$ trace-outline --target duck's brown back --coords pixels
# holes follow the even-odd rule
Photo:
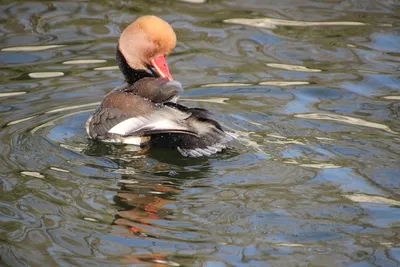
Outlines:
[[[148,100],[132,93],[116,90],[112,90],[104,99],[100,105],[86,123],[86,129],[89,136],[94,139],[105,139],[109,137],[108,131],[118,124],[132,117],[140,117],[152,113],[156,108],[155,104]]]
[[[155,103],[176,102],[175,100],[179,97],[179,94],[183,92],[182,86],[179,82],[174,80],[170,81],[165,78],[154,78],[146,77],[141,79],[132,85],[130,86],[129,90],[134,93]]]

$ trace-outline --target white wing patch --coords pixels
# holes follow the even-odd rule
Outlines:
[[[107,132],[121,135],[126,135],[135,131],[135,129],[137,129],[143,126],[144,125],[144,121],[142,119],[136,118],[130,118],[119,123],[113,127]]]
[[[153,116],[149,118],[145,117],[141,117],[131,118],[123,121],[111,128],[108,132],[109,133],[121,135],[130,135],[145,129],[148,130],[183,130],[187,131],[188,129],[177,122],[170,119],[164,118],[160,116]]]
[[[151,130],[159,130],[172,129],[176,129],[178,130],[183,129],[187,129],[181,126],[180,126],[176,123],[172,121],[166,120],[161,120],[152,123],[148,125],[145,126],[153,129]]]

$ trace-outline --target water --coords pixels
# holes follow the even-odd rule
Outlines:
[[[398,266],[400,262],[400,120],[400,6],[398,1],[254,1],[211,1],[204,3],[191,3],[176,1],[54,1],[3,3],[1,9],[1,33],[0,151],[0,255],[3,266],[87,266],[92,265],[117,266],[136,265],[179,266]],[[174,151],[159,149],[139,152],[130,147],[92,142],[86,138],[84,123],[103,96],[122,81],[122,75],[115,67],[115,45],[121,30],[137,16],[152,13],[169,21],[177,31],[178,45],[168,60],[172,75],[184,85],[182,104],[210,109],[224,125],[239,134],[238,147],[213,157],[196,159],[184,158]]]

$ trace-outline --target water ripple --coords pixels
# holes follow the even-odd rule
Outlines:
[[[81,59],[79,60],[75,60],[65,61],[61,63],[63,64],[95,64],[108,62],[106,60],[98,59]]]
[[[26,92],[10,92],[8,93],[0,93],[0,97],[5,97],[16,96],[26,94]]]
[[[372,122],[367,121],[362,119],[346,116],[334,114],[333,114],[312,113],[308,114],[295,114],[294,116],[298,118],[308,119],[325,120],[329,120],[343,122],[349,124],[367,127],[369,127],[386,131],[390,133],[397,134],[397,132],[392,131],[388,126],[383,124]]]
[[[36,72],[32,73],[28,73],[29,77],[34,78],[50,78],[64,76],[64,73],[62,72]]]
[[[278,19],[269,18],[251,19],[236,18],[232,19],[227,19],[223,22],[229,23],[245,25],[266,28],[270,29],[274,29],[278,26],[297,26],[301,27],[320,26],[363,26],[367,24],[361,22],[345,21],[322,22],[300,21],[294,21]]]
[[[294,65],[285,64],[271,63],[267,63],[266,65],[270,67],[283,69],[288,70],[296,71],[307,72],[321,72],[321,70],[317,69],[307,68],[309,67]]]
[[[56,48],[63,47],[66,45],[46,45],[44,46],[26,46],[12,47],[2,48],[0,51],[9,52],[30,52],[41,51]]]
[[[387,198],[379,196],[368,195],[360,194],[354,194],[350,195],[345,195],[343,196],[355,202],[366,203],[374,203],[391,205],[400,206],[400,201]]]

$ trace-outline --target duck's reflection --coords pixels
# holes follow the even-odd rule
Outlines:
[[[176,151],[167,149],[157,149],[132,151],[129,146],[121,146],[109,144],[100,144],[92,142],[85,151],[85,154],[90,155],[103,156],[115,162],[119,167],[116,171],[122,175],[118,185],[119,189],[114,199],[118,209],[114,224],[129,231],[118,231],[117,235],[134,235],[138,236],[158,238],[155,232],[164,225],[171,223],[171,217],[174,211],[170,208],[175,206],[177,196],[182,192],[181,188],[185,181],[207,177],[210,170],[210,158],[185,158]]]
[[[114,227],[111,234],[131,238],[149,239],[153,241],[158,240],[162,243],[169,240],[173,242],[181,240],[184,233],[190,233],[190,239],[195,238],[203,241],[202,230],[188,222],[175,221],[176,211],[179,207],[179,199],[188,181],[210,177],[213,159],[232,157],[232,153],[220,154],[214,157],[186,158],[179,154],[176,150],[159,148],[153,148],[148,151],[135,151],[126,146],[90,142],[84,153],[88,155],[110,159],[119,167],[113,171],[121,174],[117,192],[114,197],[114,201],[117,207],[117,212],[113,223]],[[127,254],[120,257],[121,261],[125,263],[158,266],[180,266],[171,260],[171,255],[155,253],[148,254]]]
[[[121,209],[118,212],[114,224],[120,227],[128,229],[135,235],[152,237],[156,238],[158,237],[145,231],[144,226],[149,226],[153,225],[155,220],[164,220],[172,212],[166,205],[176,203],[175,196],[181,192],[177,185],[171,184],[164,184],[157,181],[156,183],[152,182],[148,182],[145,184],[134,184],[120,183],[121,188],[114,199],[116,203]]]

